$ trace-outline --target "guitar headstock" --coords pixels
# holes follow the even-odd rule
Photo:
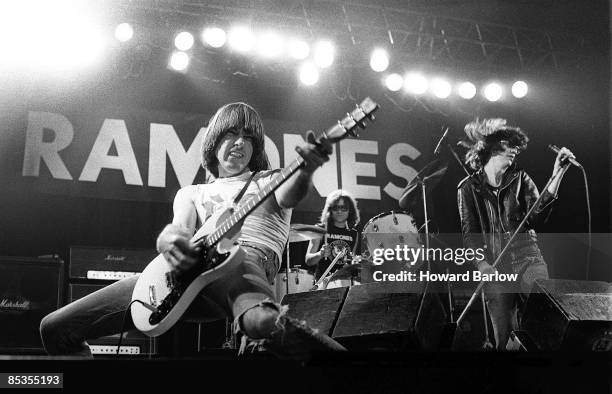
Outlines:
[[[379,109],[379,105],[367,96],[359,105],[356,105],[355,109],[349,113],[334,126],[325,133],[325,137],[333,143],[341,140],[349,136],[358,136],[358,128],[365,129],[366,125],[367,125],[366,120],[373,120],[374,118],[373,113]]]

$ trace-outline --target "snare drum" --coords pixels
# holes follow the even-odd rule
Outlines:
[[[371,256],[373,253],[374,249],[389,248],[395,249],[399,245],[406,245],[410,247],[421,248],[421,239],[413,217],[409,213],[400,211],[399,212],[389,211],[378,215],[369,220],[364,227],[362,232],[363,244],[366,245]]]
[[[314,276],[310,274],[304,269],[292,268],[289,273],[288,277],[289,287],[289,293],[297,293],[310,291],[314,284]],[[287,276],[285,270],[277,274],[275,278],[274,285],[277,301],[281,301],[283,297],[287,294]]]

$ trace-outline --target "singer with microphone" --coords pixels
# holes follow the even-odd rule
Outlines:
[[[518,274],[516,282],[487,282],[483,289],[493,327],[496,348],[501,351],[506,347],[511,331],[519,328],[517,312],[529,293],[535,279],[549,279],[547,265],[538,246],[535,230],[537,224],[546,221],[551,211],[552,204],[557,198],[557,192],[562,179],[570,164],[576,157],[566,148],[559,149],[554,163],[551,180],[532,216],[528,219],[519,234],[495,268],[491,265],[506,245],[509,237],[516,229],[539,196],[539,192],[534,182],[525,171],[517,166],[516,161],[518,155],[527,148],[528,137],[520,128],[508,125],[506,119],[477,119],[465,126],[469,149],[466,155],[466,162],[475,172],[458,183],[458,202],[464,246],[471,249],[486,248],[485,260],[477,261],[474,268],[485,274],[503,273]]]

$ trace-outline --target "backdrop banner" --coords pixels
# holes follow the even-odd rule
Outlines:
[[[0,122],[3,129],[0,135],[0,171],[3,178],[9,180],[12,187],[21,190],[109,199],[170,202],[179,187],[205,181],[206,173],[201,166],[201,142],[210,114],[192,114],[141,110],[119,111],[99,111],[35,110],[25,108],[1,114]],[[315,173],[313,181],[314,190],[300,206],[300,210],[317,211],[321,209],[321,198],[337,188],[349,190],[358,200],[370,200],[377,205],[377,210],[396,209],[403,188],[417,173],[413,163],[422,153],[414,146],[427,145],[430,141],[402,141],[387,134],[383,138],[375,123],[358,139],[346,139],[337,144],[329,162]],[[304,132],[309,129],[309,125],[264,118],[267,136],[266,150],[273,168],[284,167],[297,157],[295,146],[304,142]],[[330,117],[329,126],[335,122],[335,118]]]

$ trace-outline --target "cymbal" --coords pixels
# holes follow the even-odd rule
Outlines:
[[[349,279],[360,274],[364,267],[368,267],[374,265],[367,261],[363,261],[355,264],[349,264],[339,269],[330,277],[330,281],[338,279]]]
[[[413,201],[421,196],[420,186],[424,183],[425,185],[426,195],[429,195],[438,184],[448,168],[448,162],[439,159],[437,159],[424,166],[403,191],[399,201],[400,208],[407,209],[415,202]]]
[[[290,229],[288,243],[308,241],[320,238],[325,234],[325,229],[318,226],[302,224],[291,224]]]

